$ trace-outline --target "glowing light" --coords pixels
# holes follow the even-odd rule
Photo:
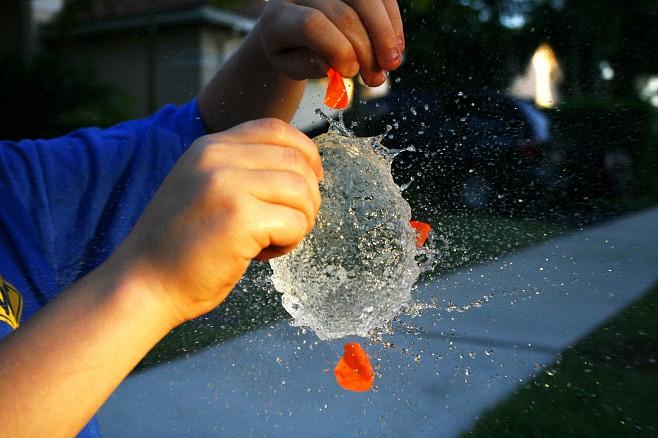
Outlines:
[[[554,51],[548,44],[544,43],[539,46],[532,58],[531,64],[535,75],[535,103],[539,106],[545,108],[553,108],[556,104],[556,92],[554,91],[556,78],[559,74],[560,68]]]
[[[650,103],[654,107],[658,108],[658,76],[651,76],[647,77],[641,78],[638,82],[640,97],[644,100]]]
[[[521,14],[513,14],[511,15],[504,15],[500,17],[501,24],[506,27],[510,29],[519,29],[523,27],[526,23],[526,18]]]
[[[601,72],[601,76],[604,80],[609,81],[615,78],[615,72],[614,70],[608,61],[603,61],[599,63],[599,68]]]

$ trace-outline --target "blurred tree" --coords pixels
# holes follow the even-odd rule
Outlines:
[[[540,43],[547,40],[554,47],[566,72],[566,94],[589,94],[605,91],[619,95],[633,94],[634,80],[638,75],[658,72],[658,57],[652,56],[658,36],[658,3],[654,0],[602,0],[595,2],[584,0],[447,0],[440,2],[429,0],[401,0],[408,33],[409,60],[400,73],[407,87],[436,88],[506,88],[515,74],[521,72]],[[601,61],[607,61],[616,73],[607,85],[601,75]]]
[[[600,0],[596,2],[581,0],[565,0],[563,7],[544,7],[536,9],[530,19],[546,38],[552,42],[558,52],[562,54],[569,90],[573,94],[599,94],[605,91],[615,95],[629,95],[634,94],[635,79],[642,74],[658,73],[658,57],[651,55],[658,40],[658,2],[651,0],[633,0],[622,2],[615,0]],[[602,74],[602,62],[607,62],[614,72],[614,76],[606,81]],[[529,33],[525,32],[523,36],[527,38]]]
[[[3,67],[0,71],[0,83],[12,85],[0,88],[0,113],[4,115],[0,120],[1,139],[46,138],[62,134],[83,126],[108,126],[125,119],[130,102],[126,96],[118,93],[112,88],[95,80],[92,72],[70,64],[64,58],[52,53],[41,53],[35,57],[31,63],[26,63],[20,56],[6,56],[1,60]]]
[[[34,54],[36,47],[36,41],[35,28],[31,20],[32,14],[32,9],[31,2],[22,0],[5,0],[0,3],[0,55],[15,54],[21,56],[28,63]]]
[[[72,64],[66,54],[60,47],[61,39],[66,38],[80,16],[91,3],[87,0],[68,0],[50,29],[53,37],[48,40],[48,45],[32,56],[25,57],[24,44],[17,44],[15,48],[1,52],[0,60],[4,68],[0,70],[0,83],[7,85],[0,88],[0,113],[4,115],[0,121],[0,138],[5,139],[36,138],[45,138],[60,135],[83,126],[107,126],[126,119],[132,103],[127,96],[98,81],[92,71],[81,66]]]
[[[509,48],[513,43],[514,32],[504,29],[499,22],[499,9],[489,7],[483,2],[478,2],[478,7],[468,6],[465,1],[449,0],[444,2],[404,0],[401,3],[406,22],[408,51],[411,54],[400,73],[404,78],[405,84],[425,88],[476,88],[503,87],[515,66]]]

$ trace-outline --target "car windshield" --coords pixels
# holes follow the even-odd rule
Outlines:
[[[98,412],[104,436],[658,436],[658,9],[656,0],[399,0],[407,41],[402,65],[379,87],[368,87],[360,77],[344,78],[351,99],[346,111],[331,110],[322,105],[328,79],[311,78],[292,124],[314,139],[341,123],[348,136],[318,139],[327,174],[319,225],[292,258],[253,263],[228,298],[218,308],[173,330],[141,362]],[[58,137],[83,127],[106,128],[126,120],[142,119],[168,104],[182,105],[194,98],[257,25],[264,1],[181,0],[121,1],[11,0],[0,6],[3,38],[0,134],[3,140]],[[416,247],[423,224],[432,227],[426,242]],[[87,253],[105,254],[92,240]],[[364,143],[351,137],[378,137]]]

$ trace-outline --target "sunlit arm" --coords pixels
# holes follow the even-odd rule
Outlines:
[[[81,430],[111,393],[151,348],[175,326],[209,312],[220,304],[242,276],[253,259],[265,260],[292,250],[313,227],[321,204],[319,181],[322,177],[321,159],[316,145],[308,137],[276,118],[243,123],[222,133],[205,136],[194,142],[175,165],[126,239],[106,262],[60,295],[0,342],[0,419],[3,437],[44,436],[72,436]]]
[[[73,436],[81,430],[112,392],[156,342],[173,327],[174,315],[150,294],[144,293],[145,285],[137,268],[126,269],[113,261],[104,265],[81,280],[10,335],[0,341],[0,391],[6,396],[0,397],[0,419],[4,436]]]
[[[393,0],[363,1],[326,0],[319,2],[307,2],[292,0],[271,0],[266,4],[258,22],[238,50],[221,69],[199,96],[199,106],[203,120],[210,131],[220,131],[245,121],[267,117],[273,117],[289,122],[294,115],[303,93],[306,79],[325,77],[330,67],[344,77],[352,77],[359,73],[365,83],[371,86],[381,85],[386,79],[385,72],[395,70],[400,66],[405,45],[401,14],[397,2]]]
[[[295,114],[305,88],[306,80],[292,80],[270,63],[262,45],[260,33],[260,24],[257,24],[236,52],[223,66],[199,95],[199,109],[207,129],[211,132],[221,131],[246,121],[269,117],[274,117],[290,123]]]

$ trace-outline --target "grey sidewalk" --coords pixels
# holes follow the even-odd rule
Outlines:
[[[461,306],[493,294],[482,306],[462,313],[428,310],[420,317],[404,320],[405,328],[390,338],[396,347],[365,346],[371,356],[379,360],[378,390],[363,395],[344,392],[334,382],[332,371],[344,344],[319,342],[312,333],[304,334],[284,323],[231,340],[185,359],[132,376],[112,396],[100,413],[101,426],[107,437],[148,436],[454,436],[468,429],[482,410],[495,404],[556,358],[557,354],[646,292],[658,279],[658,208],[550,241],[492,263],[473,267],[451,275],[420,289],[416,296],[423,301],[435,299]]]

